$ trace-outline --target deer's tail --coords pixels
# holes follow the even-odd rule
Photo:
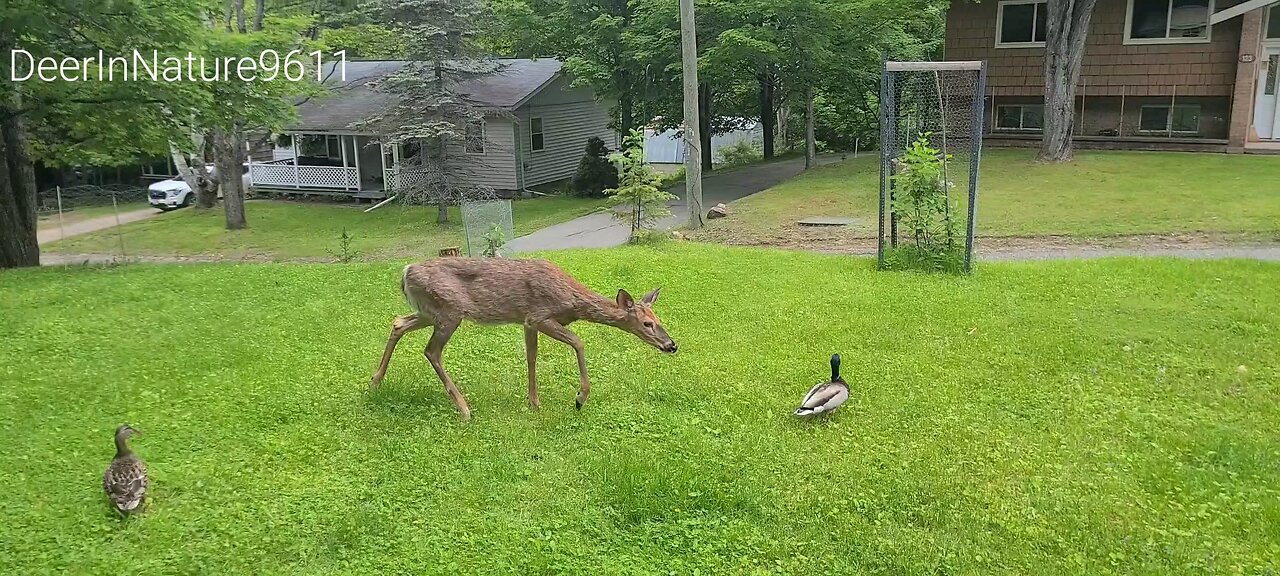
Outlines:
[[[409,290],[408,283],[408,275],[413,264],[405,266],[402,273],[401,288],[408,304],[414,313],[420,315],[422,312],[422,306],[416,299],[413,293]]]

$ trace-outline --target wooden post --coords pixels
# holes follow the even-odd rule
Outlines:
[[[689,226],[695,229],[703,227],[702,188],[702,174],[700,142],[699,96],[697,70],[697,59],[694,0],[680,0],[681,49],[682,57],[684,132],[687,150],[685,159],[686,169],[685,183],[686,191],[686,202],[689,213]]]
[[[294,179],[294,185],[295,189],[300,188],[300,174],[298,160],[298,139],[300,135],[295,133],[291,135],[291,147],[293,155]]]
[[[340,145],[342,163],[343,163],[343,178],[345,182],[349,172],[347,171],[348,167],[348,159],[345,135],[340,134],[338,137]]]
[[[353,165],[355,168],[355,189],[358,193],[362,191],[362,181],[360,169],[360,162],[358,138],[357,134],[351,136],[352,143],[353,161]]]

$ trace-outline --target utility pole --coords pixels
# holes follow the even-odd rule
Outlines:
[[[686,144],[685,167],[686,204],[689,211],[689,227],[695,229],[703,227],[702,174],[699,127],[699,85],[697,75],[697,56],[694,7],[694,0],[680,0],[681,48],[682,55],[683,83],[684,139]]]

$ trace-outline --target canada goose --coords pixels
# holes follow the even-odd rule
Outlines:
[[[798,417],[808,417],[833,412],[849,397],[849,388],[839,374],[840,358],[839,354],[833,354],[831,358],[831,377],[830,381],[818,384],[809,390],[800,407],[793,413]]]

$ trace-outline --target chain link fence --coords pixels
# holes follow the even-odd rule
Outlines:
[[[514,236],[511,200],[501,199],[463,202],[461,206],[463,220],[465,252],[469,256],[482,256],[493,257],[505,255],[504,247]]]
[[[103,254],[101,249],[93,250],[98,260],[107,256],[121,259],[128,258],[127,245],[120,226],[156,211],[149,204],[148,189],[142,185],[120,184],[96,185],[88,184],[46,189],[37,194],[37,236],[42,246],[49,245],[57,248],[60,241],[94,231],[110,229],[115,231],[115,238],[110,243],[110,254]]]
[[[985,98],[985,64],[981,62],[886,62],[881,91],[881,151],[878,241],[877,254],[880,268],[916,268],[971,271]]]

